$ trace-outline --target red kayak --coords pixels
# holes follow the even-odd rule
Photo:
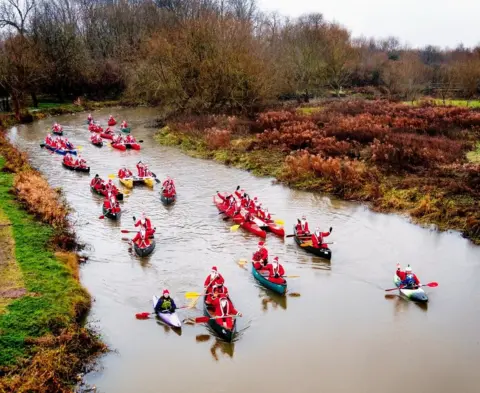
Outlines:
[[[108,122],[108,126],[115,126],[117,124],[116,120],[112,118],[113,119],[109,119]]]
[[[103,139],[107,139],[112,140],[114,135],[114,133],[113,132],[109,132],[105,131],[106,132],[102,132],[100,135]]]
[[[279,236],[284,237],[285,235],[284,227],[275,223],[273,220],[263,220],[255,216],[254,221],[260,228],[273,233]],[[243,209],[242,210],[242,211],[245,215],[246,211],[247,210]]]
[[[125,145],[127,149],[141,150],[141,146],[137,143],[129,143],[125,142]]]
[[[123,151],[127,150],[126,149],[126,148],[125,144],[121,143],[113,143],[112,141],[111,145],[113,148]]]
[[[252,222],[244,222],[244,216],[241,214],[234,215],[229,213],[224,213],[231,218],[244,229],[262,238],[266,238],[266,232],[263,230],[256,224]],[[223,201],[218,195],[214,195],[213,200],[214,203],[217,207],[219,211],[226,212],[227,208],[226,204]]]

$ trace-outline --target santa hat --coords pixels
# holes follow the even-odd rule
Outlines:
[[[257,201],[259,199],[256,197],[254,197],[254,200]]]
[[[163,295],[168,294],[170,294],[168,290],[169,289],[164,289],[163,294]]]
[[[264,247],[265,242],[261,241],[258,243],[258,246],[262,247],[263,245]]]
[[[274,259],[275,262],[278,262],[279,259],[277,255]]]
[[[214,266],[212,267],[212,271],[213,271],[217,272],[217,268],[218,267]]]

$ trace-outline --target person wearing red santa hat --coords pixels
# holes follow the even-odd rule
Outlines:
[[[224,284],[225,281],[222,275],[217,271],[217,267],[213,265],[211,272],[207,277],[205,280],[204,285],[204,292],[206,295],[206,304],[211,303],[212,297],[213,287],[217,285]]]
[[[159,299],[155,307],[155,311],[158,313],[158,312],[167,313],[174,313],[177,307],[174,301],[170,296],[168,289],[163,290],[163,294]]]
[[[265,269],[267,265],[268,261],[268,251],[266,247],[265,246],[265,242],[261,240],[258,244],[258,249],[254,254],[252,258],[254,262],[254,265],[257,270]]]
[[[280,284],[284,284],[285,283],[285,279],[283,277],[285,273],[283,266],[278,262],[280,258],[276,257],[275,256],[273,264],[269,264],[268,263],[267,268],[269,271],[269,276],[268,280],[274,283]]]

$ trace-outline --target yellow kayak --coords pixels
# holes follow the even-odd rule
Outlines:
[[[154,178],[150,177],[148,177],[143,179],[145,184],[150,187],[154,187],[155,181],[154,183]]]
[[[133,188],[133,179],[131,178],[126,178],[122,179],[119,179],[120,183],[126,187],[130,189]]]

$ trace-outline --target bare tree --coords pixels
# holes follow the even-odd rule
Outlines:
[[[28,22],[29,14],[34,10],[35,6],[35,0],[1,0],[0,5],[0,29],[6,27],[10,27],[15,29],[19,34],[23,36],[26,32]]]

